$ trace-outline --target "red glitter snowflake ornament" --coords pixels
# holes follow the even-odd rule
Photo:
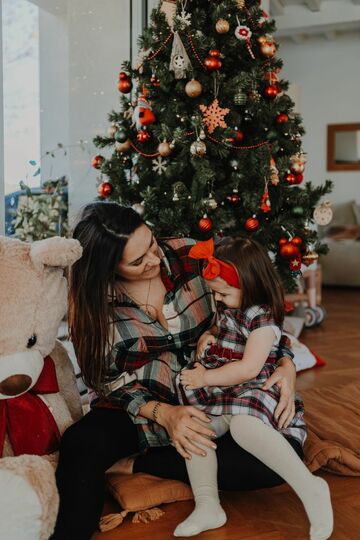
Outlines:
[[[215,99],[210,106],[200,105],[199,107],[203,114],[203,121],[207,128],[210,135],[218,127],[226,128],[228,127],[224,119],[224,118],[230,111],[229,107],[222,109],[219,105],[218,99]]]

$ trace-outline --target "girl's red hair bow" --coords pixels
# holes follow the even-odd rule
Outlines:
[[[233,265],[224,261],[217,259],[214,255],[214,242],[212,238],[206,241],[196,243],[189,251],[189,257],[197,259],[204,259],[208,261],[207,265],[204,269],[202,274],[205,280],[210,280],[219,277],[225,281],[231,286],[240,289],[240,283],[238,273]]]

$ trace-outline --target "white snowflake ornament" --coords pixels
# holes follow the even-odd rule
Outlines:
[[[167,161],[165,160],[160,156],[155,159],[152,160],[152,165],[153,163],[152,169],[154,172],[161,176],[166,171],[167,167]]]

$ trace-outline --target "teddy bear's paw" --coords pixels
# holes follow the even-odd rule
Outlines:
[[[43,509],[39,498],[32,486],[28,483],[27,479],[9,470],[0,470],[0,538],[8,540],[39,540],[41,536]]]

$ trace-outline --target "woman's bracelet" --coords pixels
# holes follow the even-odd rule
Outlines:
[[[154,422],[158,423],[158,419],[157,417],[158,411],[161,405],[161,402],[159,401],[157,401],[154,406],[152,412],[152,418]]]

